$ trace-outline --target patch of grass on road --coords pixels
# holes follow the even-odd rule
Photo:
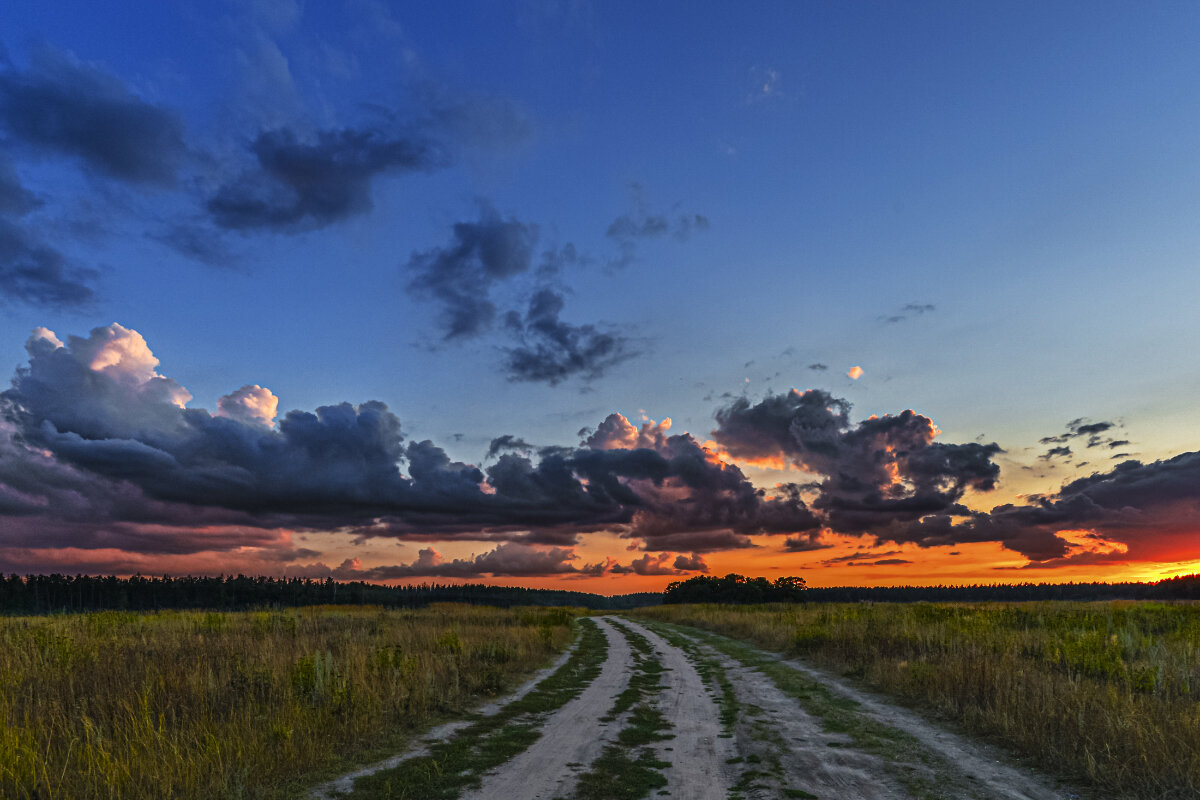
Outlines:
[[[668,784],[661,771],[670,764],[660,760],[649,745],[672,738],[669,725],[654,703],[662,688],[661,675],[664,669],[653,647],[644,636],[617,622],[611,621],[629,642],[634,655],[634,671],[628,686],[617,698],[606,719],[624,718],[625,723],[614,744],[607,746],[588,771],[580,776],[575,796],[579,800],[639,800]]]
[[[639,620],[642,624],[664,638],[671,645],[683,651],[697,671],[703,682],[713,690],[719,710],[719,717],[722,727],[721,738],[732,738],[739,713],[739,704],[733,685],[729,680],[723,667],[716,659],[703,655],[694,639],[680,635],[677,630],[652,620]]]
[[[859,710],[859,704],[851,699],[835,694],[827,687],[803,673],[779,661],[778,657],[764,652],[751,645],[710,632],[687,628],[688,635],[748,667],[757,670],[770,678],[781,691],[797,700],[808,713],[821,720],[825,731],[847,735],[857,749],[879,756],[894,779],[914,797],[923,800],[959,800],[966,797],[984,799],[977,790],[961,779],[949,763],[923,746],[916,738],[905,732],[878,722]]]
[[[353,792],[341,796],[360,800],[450,800],[459,796],[464,789],[479,785],[481,774],[519,755],[541,737],[542,724],[547,716],[580,694],[599,674],[608,651],[607,638],[590,619],[580,619],[580,643],[566,663],[522,698],[510,703],[494,716],[479,719],[450,739],[432,746],[429,755],[408,759],[398,766],[356,779]]]

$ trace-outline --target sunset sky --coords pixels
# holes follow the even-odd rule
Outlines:
[[[695,574],[801,575],[813,585],[1151,579],[1200,570],[1200,47],[1200,5],[1192,3],[642,3],[534,0],[408,4],[353,0],[100,2],[6,0],[0,7],[0,359],[12,382],[0,397],[0,573],[261,574],[411,582],[469,580],[614,593],[655,589]]]

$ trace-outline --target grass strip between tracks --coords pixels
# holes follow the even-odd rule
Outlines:
[[[670,765],[660,760],[650,744],[672,738],[670,726],[655,705],[655,700],[663,687],[661,680],[663,665],[646,637],[609,618],[611,622],[625,636],[631,647],[634,659],[634,670],[628,686],[616,699],[611,710],[601,721],[623,720],[624,724],[614,743],[607,746],[588,771],[581,775],[575,793],[576,800],[638,800],[668,784],[661,770]]]
[[[482,774],[522,753],[541,736],[541,727],[546,717],[579,695],[599,675],[608,651],[607,638],[594,622],[585,618],[579,620],[581,642],[566,663],[523,697],[509,704],[493,716],[479,719],[446,741],[431,745],[429,754],[408,759],[397,766],[357,779],[352,792],[341,796],[357,800],[450,800],[459,796],[464,789],[478,785]]]
[[[861,711],[858,702],[836,694],[819,682],[780,661],[778,656],[764,652],[749,644],[701,629],[667,623],[660,630],[675,630],[765,675],[772,680],[780,691],[797,700],[806,712],[819,719],[827,732],[847,735],[857,749],[880,757],[895,780],[917,800],[959,800],[963,798],[983,798],[978,789],[963,780],[946,760],[930,751],[910,734],[877,721]]]

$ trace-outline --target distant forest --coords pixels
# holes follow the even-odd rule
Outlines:
[[[314,605],[378,605],[391,608],[420,607],[442,601],[506,607],[526,605],[572,606],[598,610],[618,610],[670,602],[923,602],[1074,600],[1200,600],[1200,575],[1187,575],[1151,583],[1120,583],[1010,584],[992,585],[804,588],[803,579],[789,578],[771,582],[731,574],[721,578],[705,576],[671,584],[666,593],[649,592],[607,596],[584,592],[475,584],[453,585],[384,586],[362,582],[237,576],[207,577],[102,577],[57,575],[0,576],[0,614],[31,614],[104,610],[147,611],[165,609],[240,610],[268,607],[294,607]]]
[[[266,607],[295,607],[317,605],[378,605],[391,608],[416,608],[443,601],[504,607],[533,605],[582,607],[597,610],[617,610],[661,603],[661,593],[638,593],[611,597],[583,592],[474,584],[448,585],[386,586],[362,582],[239,576],[203,577],[97,577],[54,574],[0,577],[0,614],[16,614],[105,610],[143,611],[172,609],[242,610]]]

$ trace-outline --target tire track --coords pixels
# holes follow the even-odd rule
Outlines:
[[[499,768],[483,776],[480,788],[463,794],[464,800],[543,800],[570,795],[574,789],[578,772],[592,763],[616,733],[612,726],[605,727],[599,720],[607,714],[615,698],[626,686],[632,670],[631,650],[624,636],[602,617],[594,617],[608,641],[608,657],[599,675],[579,696],[562,707],[545,721],[540,738],[526,750]]]
[[[662,679],[664,686],[658,698],[658,708],[670,725],[675,738],[656,748],[661,759],[670,763],[664,774],[668,782],[664,795],[682,800],[726,800],[732,782],[726,762],[735,755],[735,751],[729,739],[723,738],[718,709],[698,672],[685,653],[642,625],[626,618],[622,623],[645,637],[658,653],[665,669]]]
[[[471,724],[472,718],[483,718],[494,716],[507,705],[528,695],[540,682],[554,673],[564,665],[580,644],[577,639],[548,666],[539,670],[517,688],[505,696],[488,702],[473,711],[471,718],[450,721],[434,727],[417,737],[409,748],[386,759],[365,766],[314,787],[309,793],[308,800],[333,800],[342,795],[351,793],[357,779],[395,768],[407,760],[428,755],[432,745],[444,741]]]

